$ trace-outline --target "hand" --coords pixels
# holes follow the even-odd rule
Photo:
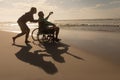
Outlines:
[[[54,13],[52,12],[49,13],[50,15]]]

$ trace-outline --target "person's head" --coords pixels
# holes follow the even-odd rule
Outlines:
[[[34,7],[33,7],[30,9],[30,13],[31,11],[34,15],[37,11],[38,10]]]
[[[44,16],[44,15],[43,11],[39,11],[41,12],[38,12],[38,16],[43,18]]]

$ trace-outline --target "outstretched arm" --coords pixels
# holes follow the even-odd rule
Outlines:
[[[50,14],[44,19],[47,20],[48,20],[49,16],[54,13],[52,12],[48,13]]]
[[[34,19],[33,16],[32,16],[30,20],[30,22],[31,22],[35,23],[39,21],[38,19]]]
[[[31,19],[30,22],[35,22],[33,23],[40,21],[37,19],[38,20],[32,19]]]

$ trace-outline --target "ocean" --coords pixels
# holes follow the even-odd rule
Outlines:
[[[60,26],[65,29],[77,30],[92,31],[107,31],[111,32],[109,31],[115,32],[119,32],[120,30],[120,19],[82,19],[78,20],[56,20],[55,22]]]
[[[73,30],[80,31],[78,30],[87,31],[98,31],[113,32],[120,32],[120,19],[80,19],[78,20],[56,20],[52,23],[54,23],[62,29]],[[0,30],[8,31],[13,32],[18,32],[20,31],[19,27],[16,22],[0,22]],[[32,29],[33,29],[37,27],[39,25],[36,23],[28,23],[28,24],[31,30]]]

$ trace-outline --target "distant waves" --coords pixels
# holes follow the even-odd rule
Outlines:
[[[81,23],[80,22],[79,20],[76,24],[74,20],[74,22],[66,22],[66,24],[64,20],[63,22],[59,23],[54,23],[62,29],[69,30],[75,30],[80,31],[78,30],[89,31],[99,31],[114,32],[120,32],[120,24],[118,24],[119,22],[118,20],[117,24],[112,24],[108,23],[110,24],[106,24],[100,23],[94,24],[95,22],[94,20],[94,23],[88,24],[87,23],[89,22],[83,23],[85,24]],[[3,22],[5,23],[0,23],[0,30],[12,32],[16,32],[14,33],[18,32],[16,33],[20,32],[20,29],[18,25],[16,24],[18,23],[13,22],[15,23],[10,22],[12,23],[8,22],[10,23],[7,22]],[[31,31],[39,26],[37,25],[39,24],[28,24],[28,25],[31,30]],[[110,22],[112,23],[112,21]]]
[[[59,20],[55,21],[56,24],[62,28],[67,29],[78,30],[82,30],[97,31],[109,31],[116,32],[120,32],[120,19],[80,19],[78,20]]]
[[[90,25],[86,24],[76,25],[70,25],[66,24],[68,25],[60,25],[59,24],[60,28],[65,29],[75,30],[79,30],[92,31],[103,31],[116,32],[120,32],[120,25]]]

